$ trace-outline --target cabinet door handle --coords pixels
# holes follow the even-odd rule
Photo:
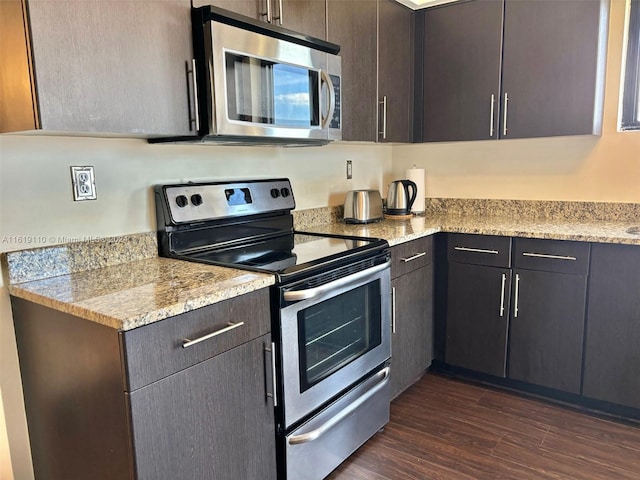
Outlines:
[[[191,125],[193,122],[195,131],[198,132],[200,129],[199,106],[198,103],[198,87],[196,71],[196,60],[192,58],[191,63],[191,68],[189,71],[188,62],[187,63],[187,74],[191,73],[192,79],[192,88],[194,105],[193,112],[193,120],[190,113],[189,118],[189,129],[192,130]]]
[[[491,139],[494,135],[494,125],[495,103],[495,94],[491,94],[490,105],[490,132],[489,136]]]
[[[575,261],[577,260],[577,258],[573,256],[553,255],[549,254],[545,254],[530,252],[523,252],[522,255],[528,257],[530,257],[552,259],[562,260]]]
[[[503,273],[502,276],[501,296],[500,307],[500,317],[504,317],[504,308],[505,296],[506,278],[506,274]]]
[[[387,139],[386,138],[387,126],[387,97],[385,94],[382,99],[383,100],[378,103],[382,106],[382,131],[379,131],[379,135],[381,135],[383,140]]]
[[[504,95],[503,114],[503,137],[506,137],[508,132],[507,125],[508,103],[509,99],[508,94],[506,91]]]
[[[518,309],[519,297],[519,286],[520,278],[519,274],[516,274],[515,284],[514,301],[514,318],[518,318],[519,307]]]
[[[262,13],[262,16],[266,16],[266,20],[268,23],[272,23],[273,19],[271,5],[271,0],[265,0],[266,8],[266,12]]]
[[[235,323],[229,322],[228,326],[216,331],[193,340],[188,339],[184,339],[182,346],[183,348],[187,348],[192,346],[203,341],[207,340],[235,329],[244,325],[244,322]]]
[[[497,250],[480,249],[467,247],[463,247],[455,246],[453,250],[462,251],[476,253],[491,254],[495,255],[499,254],[499,251]]]
[[[391,325],[392,329],[392,333],[396,333],[396,287],[392,287],[392,323]]]
[[[276,371],[276,349],[275,344],[273,341],[270,348],[265,346],[265,352],[269,353],[271,357],[271,362],[270,362],[272,373],[271,380],[272,378],[272,393],[266,393],[266,396],[273,399],[273,406],[276,407],[278,406],[277,390]]]
[[[278,3],[278,7],[279,11],[278,12],[278,16],[274,16],[272,20],[278,20],[278,23],[281,27],[283,24],[283,0],[279,0]],[[268,3],[271,0],[267,0]]]
[[[426,255],[426,252],[419,252],[409,257],[401,258],[401,260],[405,263],[409,262]]]

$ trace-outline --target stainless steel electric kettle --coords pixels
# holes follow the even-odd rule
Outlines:
[[[390,183],[387,198],[387,209],[386,213],[390,215],[402,215],[409,214],[412,206],[416,198],[417,192],[417,186],[412,180],[397,180]]]

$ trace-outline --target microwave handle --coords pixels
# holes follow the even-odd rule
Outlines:
[[[334,113],[335,107],[335,93],[333,89],[333,84],[330,77],[325,70],[321,70],[320,73],[321,79],[321,83],[326,83],[328,87],[327,89],[329,97],[329,108],[326,116],[322,117],[321,121],[323,129],[327,129],[330,123]]]

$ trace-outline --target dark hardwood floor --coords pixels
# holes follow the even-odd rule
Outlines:
[[[526,480],[532,479],[577,480],[640,480],[640,428],[597,418],[547,403],[496,390],[473,385],[433,374],[427,374],[418,382],[400,395],[391,405],[391,422],[327,478],[331,480],[399,480],[409,479],[468,480],[501,479]]]

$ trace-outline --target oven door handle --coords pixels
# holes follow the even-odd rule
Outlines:
[[[363,404],[381,390],[389,381],[390,367],[386,367],[376,374],[377,377],[382,377],[380,381],[368,391],[348,406],[319,427],[307,433],[292,436],[288,438],[289,445],[297,445],[307,443],[316,440],[351,414]]]
[[[304,290],[288,291],[284,291],[284,300],[290,302],[300,301],[317,297],[338,287],[341,287],[374,275],[384,270],[389,267],[391,262],[389,261],[384,263],[336,280],[319,286]]]

